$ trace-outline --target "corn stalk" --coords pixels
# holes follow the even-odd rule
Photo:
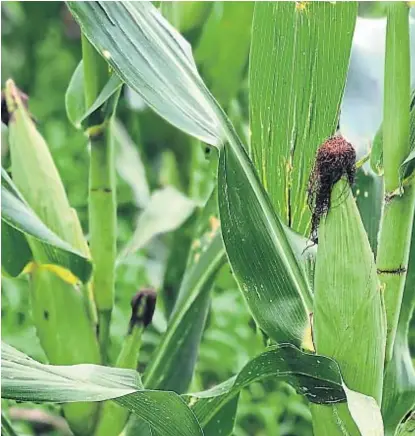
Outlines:
[[[377,268],[379,279],[384,289],[385,303],[387,318],[387,338],[386,361],[391,359],[407,272],[410,245],[415,203],[415,187],[413,178],[408,178],[403,180],[402,165],[410,152],[409,134],[410,130],[410,62],[409,39],[409,9],[405,2],[395,2],[388,6],[385,71],[384,113],[383,132],[383,151],[384,173],[385,199],[382,216],[377,259]]]
[[[89,116],[86,130],[90,143],[89,201],[89,225],[91,253],[94,262],[93,285],[94,297],[98,313],[99,331],[99,339],[102,357],[105,362],[114,296],[116,249],[116,190],[112,130],[112,118],[120,92],[116,92],[113,97]],[[110,72],[106,63],[95,49],[83,35],[82,42],[85,102],[87,108],[91,108],[110,77]],[[106,112],[109,104],[110,109]]]

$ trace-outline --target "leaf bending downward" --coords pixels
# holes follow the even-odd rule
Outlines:
[[[156,431],[167,436],[191,436],[204,435],[194,415],[179,395],[173,392],[144,390],[138,373],[133,370],[106,367],[88,364],[65,366],[44,365],[32,359],[10,346],[2,342],[1,354],[2,358],[2,397],[22,401],[69,403],[67,402],[114,400],[144,420]]]
[[[31,259],[31,252],[25,236],[33,237],[43,245],[50,264],[60,266],[68,270],[76,277],[84,283],[88,281],[92,271],[92,263],[68,243],[59,238],[53,231],[49,229],[28,205],[23,198],[4,169],[2,167],[1,203],[2,223],[6,229],[6,238],[4,242],[2,239],[2,247],[7,248],[6,259],[11,256],[10,250],[14,250],[17,255],[13,254],[16,258],[18,263],[14,263],[11,267],[10,274],[14,276],[19,275],[27,264],[22,262]],[[11,241],[19,242],[19,245],[13,246],[9,245]],[[24,238],[18,237],[19,232]],[[24,256],[20,258],[22,252]]]
[[[250,361],[245,366],[237,375],[218,385],[206,391],[189,394],[183,396],[195,414],[204,431],[206,436],[214,436],[216,433],[207,433],[205,428],[214,428],[218,435],[218,427],[212,426],[212,420],[226,404],[234,399],[242,389],[251,383],[263,380],[269,377],[275,377],[287,382],[308,399],[311,403],[322,404],[342,403],[348,401],[348,407],[363,436],[383,436],[381,413],[374,399],[348,389],[343,383],[339,368],[335,361],[327,357],[305,353],[290,344],[283,344],[276,347],[272,347]]]

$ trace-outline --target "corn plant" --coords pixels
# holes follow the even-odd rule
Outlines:
[[[153,4],[146,2],[68,2],[67,6],[82,30],[82,59],[69,84],[65,102],[69,120],[88,137],[90,150],[88,245],[46,145],[27,109],[25,98],[11,79],[4,90],[11,155],[11,176],[2,169],[2,272],[13,277],[28,273],[31,284],[31,304],[37,332],[48,363],[39,363],[7,344],[2,344],[2,398],[23,401],[62,403],[65,417],[75,435],[207,435],[232,434],[240,390],[254,382],[270,378],[286,381],[308,400],[315,435],[407,435],[412,431],[415,393],[415,375],[407,342],[409,324],[415,303],[415,232],[413,228],[415,201],[415,119],[410,84],[409,5],[399,1],[385,5],[387,20],[385,64],[384,118],[369,155],[357,163],[355,150],[338,128],[340,106],[345,86],[357,10],[355,2],[266,2],[234,4],[228,8],[244,8],[244,27],[251,30],[249,58],[249,135],[245,139],[237,118],[229,115],[233,82],[221,82],[222,72],[229,68],[236,79],[243,67],[244,54],[233,66],[221,62],[206,71],[212,93],[201,78],[189,44]],[[167,329],[143,371],[137,372],[143,331],[152,321],[156,295],[152,290],[141,291],[132,301],[131,320],[118,358],[113,362],[109,356],[110,330],[115,290],[116,247],[115,116],[122,88],[126,85],[139,94],[148,106],[179,130],[207,145],[215,157],[217,180],[208,200],[197,210],[192,243],[177,299],[170,305]],[[251,315],[267,344],[265,350],[246,363],[237,374],[206,391],[188,393],[209,308],[211,287],[227,262]],[[175,4],[161,5],[162,12],[179,26]],[[181,209],[186,212],[176,225],[182,224],[195,208],[194,202],[182,199]],[[14,430],[2,415],[2,430],[9,435]],[[139,224],[136,248],[144,244]],[[154,233],[170,229],[165,222]],[[241,39],[241,45],[248,47],[249,38]],[[207,54],[197,60],[203,67]]]

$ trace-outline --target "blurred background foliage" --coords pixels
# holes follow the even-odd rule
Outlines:
[[[81,58],[80,31],[62,2],[2,2],[2,87],[9,76],[29,97],[29,107],[40,131],[46,139],[67,191],[71,205],[76,208],[84,230],[88,235],[87,211],[88,161],[87,139],[71,125],[67,118],[64,101],[65,92],[72,74]],[[149,192],[171,185],[200,205],[205,201],[214,183],[215,156],[211,150],[168,125],[146,107],[141,98],[129,89],[124,88],[117,115],[121,131],[117,138],[118,245],[120,249],[130,241],[136,227],[137,218],[148,200]],[[247,73],[253,3],[231,2],[167,2],[159,4],[162,12],[191,43],[201,75],[215,96],[227,110],[245,142],[249,144],[248,125],[248,86]],[[123,259],[117,269],[117,275],[111,355],[114,360],[126,331],[130,313],[130,299],[139,288],[150,286],[156,287],[161,297],[152,328],[146,331],[141,365],[145,365],[165,328],[185,268],[194,222],[193,215],[176,231],[152,239],[146,246]],[[203,390],[233,375],[247,360],[264,349],[264,340],[256,330],[227,266],[225,265],[214,287],[211,309],[203,337],[191,391]],[[372,6],[362,4],[353,47],[349,77],[342,108],[340,126],[344,134],[351,139],[361,156],[367,151],[382,119],[382,105],[384,33],[383,7],[375,1]],[[235,436],[312,435],[310,413],[304,400],[285,384],[270,380],[263,383],[255,383],[241,394],[235,431]],[[31,321],[27,281],[2,279],[2,336],[7,342],[37,359],[45,361]],[[58,420],[48,424],[43,416],[34,416],[29,407],[3,403],[23,434],[63,434],[67,432],[56,407],[43,405],[41,410]],[[7,141],[2,140],[2,164],[7,170],[9,163]],[[414,328],[410,344],[415,345]]]

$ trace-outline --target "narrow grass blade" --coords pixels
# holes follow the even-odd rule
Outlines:
[[[5,436],[18,436],[14,429],[13,429],[12,425],[8,419],[6,417],[2,411],[1,416],[1,434],[3,434]]]
[[[185,435],[189,436],[204,435],[195,417],[180,397],[172,392],[154,391],[144,390],[138,373],[132,370],[91,365],[57,366],[40,364],[7,344],[2,343],[2,397],[21,401],[52,402],[64,403],[81,401],[94,402],[112,399],[146,421],[154,429],[164,435],[169,436]]]
[[[255,167],[276,211],[283,222],[302,234],[306,234],[309,228],[310,218],[306,196],[308,177],[312,167],[316,150],[326,139],[336,132],[342,95],[344,90],[357,11],[357,2],[256,2],[255,7],[252,34],[249,75],[250,91],[250,113],[251,149]]]

